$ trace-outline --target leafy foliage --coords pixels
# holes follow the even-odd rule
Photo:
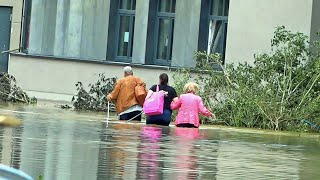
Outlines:
[[[0,101],[9,102],[31,103],[37,103],[37,99],[35,97],[31,98],[27,95],[28,94],[21,89],[21,88],[16,85],[16,81],[15,77],[9,74],[2,72],[0,74]]]
[[[271,54],[264,53],[255,55],[255,59],[254,64],[242,63],[236,65],[232,64],[222,65],[218,54],[211,54],[207,55],[206,52],[195,52],[195,58],[197,63],[196,68],[199,72],[195,79],[204,88],[200,94],[209,108],[214,109],[218,117],[223,119],[228,124],[233,126],[281,130],[302,130],[312,130],[311,126],[306,126],[302,124],[303,120],[307,120],[312,124],[320,124],[320,90],[320,68],[319,43],[317,42],[310,48],[307,36],[300,33],[294,33],[285,29],[284,27],[278,27],[271,42]],[[216,71],[216,65],[220,66],[221,71]]]
[[[77,83],[76,86],[78,92],[76,96],[73,96],[72,100],[74,108],[77,110],[81,110],[102,111],[108,111],[107,102],[105,98],[105,96],[113,90],[115,83],[117,79],[115,77],[111,78],[106,78],[104,73],[100,74],[99,73],[99,78],[96,83],[88,85],[89,89],[89,91],[85,90],[82,83],[80,82]],[[115,105],[111,103],[110,104],[110,111],[115,111]]]

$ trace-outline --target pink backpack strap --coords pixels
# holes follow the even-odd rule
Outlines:
[[[157,85],[156,92],[160,91],[159,90],[159,85]]]

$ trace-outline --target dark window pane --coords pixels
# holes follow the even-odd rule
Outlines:
[[[227,24],[229,23],[225,22],[224,23],[224,35],[223,39],[224,37],[223,44],[223,49],[222,60],[226,59],[225,58],[225,50],[226,46],[227,34]]]
[[[120,9],[122,9],[131,10],[131,0],[120,0]]]
[[[224,34],[223,29],[224,29],[223,26],[222,21],[218,20],[216,21],[211,21],[212,25],[210,31],[211,35],[210,40],[210,52],[213,53],[222,53],[222,46]]]
[[[159,12],[170,12],[170,8],[171,6],[170,3],[171,5],[171,0],[160,0],[159,3]]]
[[[170,19],[168,18],[169,19],[160,18],[159,20],[159,24],[158,35],[157,54],[156,58],[159,59],[167,59],[168,53],[169,42],[170,34]]]
[[[171,34],[170,47],[170,51],[169,60],[173,59],[172,58],[172,46],[173,42],[174,28],[174,19],[172,19],[171,24]]]
[[[131,39],[130,37],[131,42],[130,45],[131,43],[130,48],[130,54],[129,52],[130,56],[128,57],[132,57],[133,47],[134,32],[135,17],[134,15],[132,18],[132,22],[131,29],[132,27]]]
[[[174,13],[175,13],[176,4],[176,0],[172,0],[172,5],[171,12]]]
[[[223,16],[223,1],[225,0],[212,0],[211,3],[210,11],[211,13],[209,14],[213,15],[218,16]]]
[[[132,3],[132,10],[135,10],[136,8],[136,0],[133,0]]]
[[[118,51],[117,55],[120,56],[127,56],[129,42],[130,36],[129,25],[130,27],[130,16],[120,16],[120,20],[119,35],[118,47]]]
[[[229,8],[229,0],[226,0],[225,2],[225,6],[224,15],[227,16],[228,16]]]

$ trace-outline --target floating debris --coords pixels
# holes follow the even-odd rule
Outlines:
[[[59,105],[58,107],[62,109],[71,109],[72,107],[67,104],[63,105]]]

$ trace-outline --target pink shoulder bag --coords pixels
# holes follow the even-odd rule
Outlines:
[[[159,85],[157,85],[157,87],[156,92],[153,92],[149,98],[145,99],[145,101],[143,105],[143,110],[146,115],[158,115],[163,114],[164,100],[164,95],[163,91],[159,91]]]

